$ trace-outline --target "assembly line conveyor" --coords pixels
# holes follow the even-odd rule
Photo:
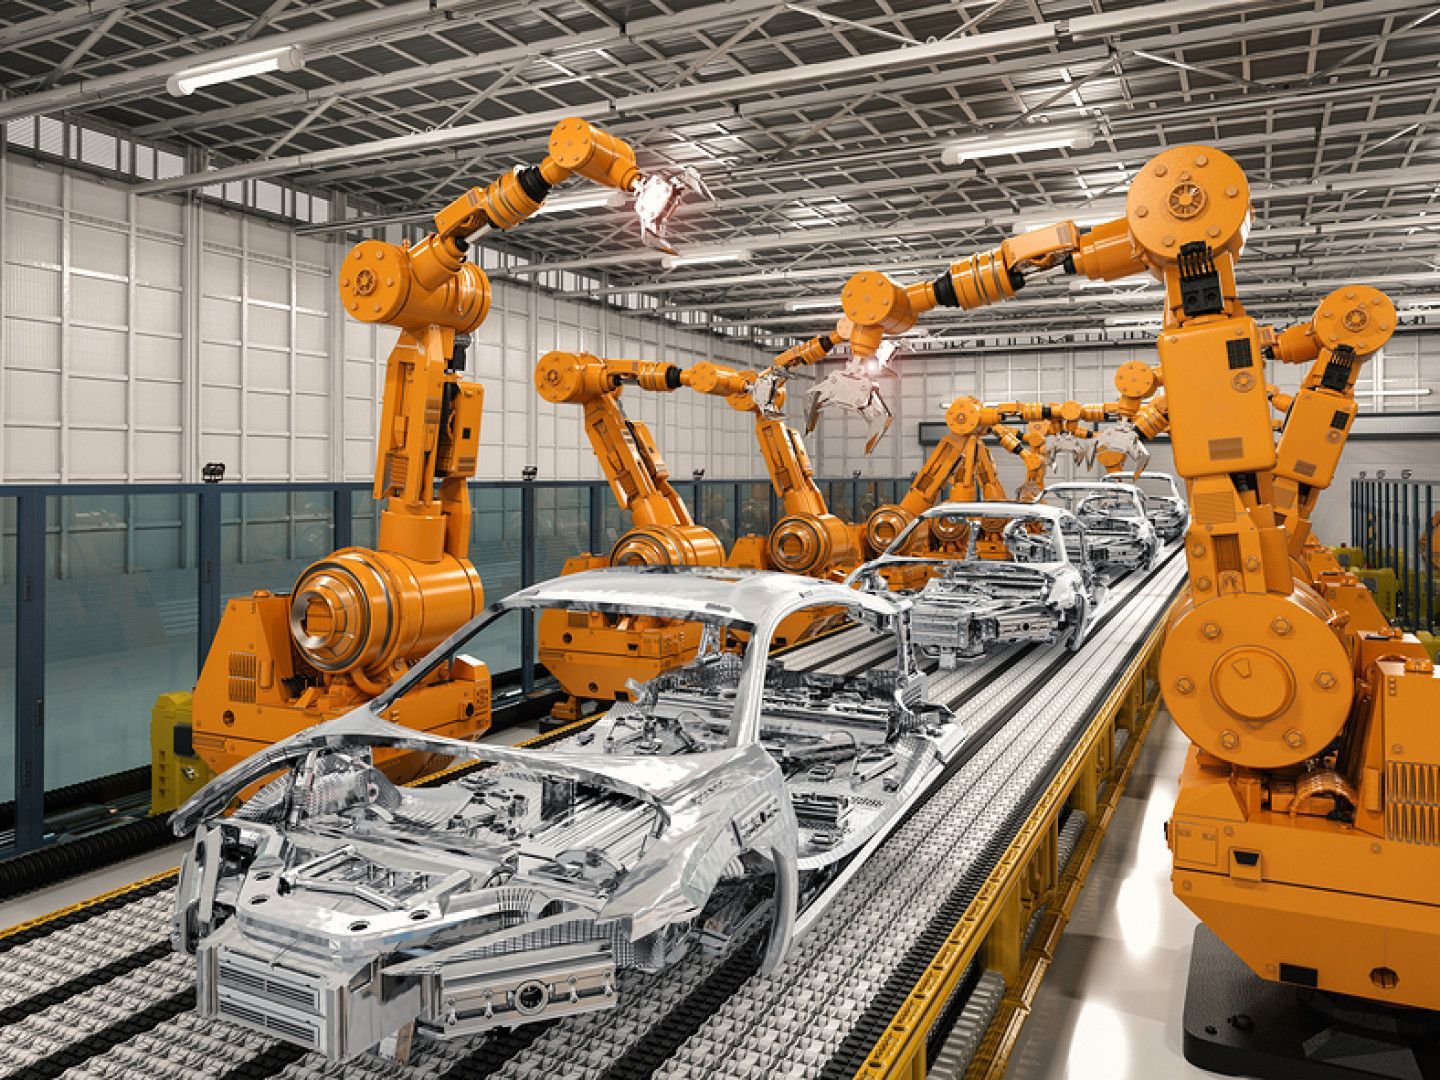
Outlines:
[[[781,971],[758,975],[758,952],[745,941],[719,957],[698,949],[662,975],[625,974],[630,983],[615,1008],[455,1042],[417,1044],[407,1064],[367,1056],[342,1066],[345,1077],[568,1078],[697,1077],[755,1077],[999,1076],[1159,699],[1154,674],[1162,623],[1184,577],[1184,562],[1174,544],[1150,575],[1130,574],[1112,586],[1112,603],[1080,651],[1014,646],[954,671],[932,673],[931,696],[952,705],[977,733],[959,759],[801,938]],[[321,1055],[194,1013],[194,959],[170,950],[169,921],[175,878],[170,872],[0,933],[0,1080],[23,1077],[299,1078],[340,1075]],[[850,628],[788,651],[787,666],[842,672],[882,661],[866,628]],[[561,742],[594,721],[582,720],[528,745]]]

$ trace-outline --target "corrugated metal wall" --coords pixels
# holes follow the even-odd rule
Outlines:
[[[195,480],[204,461],[224,461],[231,477],[249,479],[365,479],[371,475],[383,364],[394,334],[340,317],[333,282],[344,247],[242,215],[128,194],[126,189],[11,156],[4,167],[4,273],[0,285],[0,406],[4,419],[0,480]],[[477,333],[471,370],[487,387],[481,477],[517,479],[524,465],[535,464],[542,479],[595,478],[598,472],[576,409],[542,402],[530,383],[534,362],[551,348],[687,363],[708,358],[759,368],[770,358],[750,345],[497,280],[490,318]],[[883,390],[897,421],[872,460],[863,456],[864,426],[856,418],[831,413],[810,441],[818,472],[826,476],[909,474],[923,461],[917,423],[942,419],[944,404],[962,392],[988,401],[1050,399],[1102,400],[1112,394],[1111,373],[1123,360],[1151,358],[1139,347],[1035,350],[962,356],[899,356]],[[702,468],[713,478],[762,476],[748,417],[720,402],[683,392],[661,395],[631,391],[624,398],[629,414],[650,424],[676,478]],[[1361,378],[1361,388],[1394,391],[1423,385],[1440,389],[1440,333],[1400,333]],[[1435,407],[1435,398],[1393,395],[1366,400],[1391,412]],[[1270,373],[1281,388],[1293,389],[1304,369],[1286,366]],[[790,416],[798,426],[807,375],[792,385]]]
[[[367,479],[372,473],[382,371],[395,331],[358,324],[340,314],[333,281],[344,247],[239,214],[132,195],[124,188],[11,157],[4,166],[4,272],[0,287],[0,412],[4,418],[0,476],[4,481],[194,481],[203,462],[223,461],[234,479]],[[579,349],[613,357],[723,360],[743,366],[764,366],[768,355],[739,342],[497,280],[490,318],[476,333],[470,369],[486,388],[483,477],[518,479],[524,465],[537,464],[542,480],[598,477],[577,408],[540,402],[531,381],[534,362],[551,348]],[[630,392],[624,401],[629,414],[650,424],[675,476],[687,479],[699,467],[715,478],[763,475],[747,418],[718,399]]]

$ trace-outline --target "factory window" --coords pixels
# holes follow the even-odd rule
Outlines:
[[[118,171],[118,144],[115,137],[106,133],[87,129],[76,129],[80,135],[80,161],[93,167],[111,171]]]
[[[35,148],[35,118],[31,117],[9,121],[6,126],[6,137],[9,144],[31,149]]]
[[[267,181],[258,181],[255,188],[255,205],[259,210],[278,215],[282,214],[284,209],[283,205],[282,190],[279,186]]]
[[[65,128],[63,124],[49,117],[40,117],[38,122],[39,134],[36,148],[38,152],[58,157],[63,157]]]

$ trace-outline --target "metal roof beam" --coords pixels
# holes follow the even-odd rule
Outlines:
[[[880,51],[838,61],[794,65],[780,70],[625,97],[613,102],[601,101],[567,110],[591,121],[707,101],[723,100],[830,78],[847,78],[992,54],[996,51],[1029,48],[1059,43],[1062,30],[1073,38],[1099,38],[1128,30],[1154,28],[1176,21],[1260,6],[1273,6],[1274,0],[1171,0],[1111,13],[982,33],[964,38]],[[424,132],[368,144],[259,160],[149,183],[139,189],[148,192],[178,191],[214,183],[322,168],[370,157],[459,144],[550,126],[552,113],[542,113],[527,125],[523,116],[459,126],[443,132]],[[1208,28],[1213,41],[1234,37],[1233,26],[1221,25]],[[1313,23],[1325,14],[1307,10],[1290,15],[1291,22]]]
[[[396,4],[351,15],[225,47],[198,51],[172,60],[81,81],[61,87],[0,100],[0,120],[55,112],[65,109],[104,106],[127,96],[159,91],[170,76],[200,64],[254,53],[258,43],[267,48],[298,45],[316,49],[334,48],[344,42],[360,39],[373,40],[375,35],[418,32],[431,25],[443,25],[457,16],[472,16],[489,7],[488,15],[494,15],[494,6],[486,0],[405,0]]]

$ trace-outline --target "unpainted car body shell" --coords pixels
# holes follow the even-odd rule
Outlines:
[[[1140,489],[1148,517],[1163,543],[1170,543],[1182,536],[1188,527],[1190,518],[1189,507],[1175,478],[1166,472],[1145,471],[1138,476],[1129,473],[1110,474],[1101,478],[1101,483],[1118,484],[1129,484]]]
[[[887,588],[883,572],[889,567],[928,566],[936,573],[912,596],[911,637],[916,650],[948,668],[1001,646],[1026,642],[1051,643],[1064,639],[1072,650],[1080,647],[1105,600],[1106,589],[1092,562],[1082,526],[1068,510],[1032,503],[977,502],[938,504],[909,524],[882,555],[858,568],[848,579],[866,590],[879,591]],[[971,522],[969,550],[965,557],[905,556],[913,534],[937,518],[960,519]],[[1024,562],[977,558],[975,540],[982,520],[1003,534],[1009,548],[1027,556]],[[1036,535],[1027,531],[1032,525],[1041,529]]]
[[[197,956],[198,1008],[346,1060],[413,1026],[422,1036],[449,1037],[611,1006],[620,991],[620,969],[663,970],[696,943],[719,948],[753,935],[759,913],[770,912],[764,967],[778,966],[795,934],[810,922],[963,743],[964,727],[949,711],[928,706],[908,641],[907,600],[808,578],[728,570],[626,568],[570,575],[512,594],[436,649],[389,692],[363,708],[282,741],[209,782],[173,819],[177,833],[197,832],[177,890],[174,943]],[[695,620],[718,642],[727,629],[750,637],[744,657],[704,649],[694,663],[635,689],[637,701],[618,705],[579,744],[545,751],[469,743],[425,734],[382,718],[413,688],[442,675],[486,624],[509,611],[557,608]],[[781,620],[811,606],[837,606],[893,641],[895,665],[839,684],[784,670],[767,646]],[[429,790],[398,790],[369,765],[375,747],[417,749],[487,766]],[[221,816],[240,792],[284,769],[231,817]]]
[[[1133,485],[1119,482],[1071,481],[1048,485],[1041,493],[1037,501],[1067,510],[1074,514],[1086,532],[1092,554],[1105,569],[1124,572],[1137,569],[1152,570],[1158,563],[1163,543],[1148,515],[1142,491]]]

